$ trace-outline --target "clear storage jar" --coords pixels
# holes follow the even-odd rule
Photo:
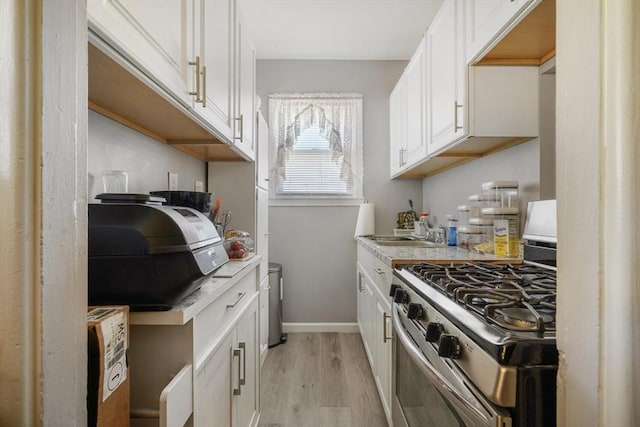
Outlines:
[[[488,196],[480,194],[476,194],[468,196],[468,203],[471,209],[470,214],[470,218],[477,218],[481,217],[481,209],[484,208],[495,207],[499,207],[499,202],[495,196],[495,195]]]
[[[466,226],[462,226],[458,228],[458,246],[471,250],[475,250],[477,246],[482,244],[484,236],[482,231],[479,226],[468,225]]]
[[[462,227],[467,225],[469,224],[469,220],[471,216],[471,207],[468,205],[460,205],[457,207],[458,223],[458,227]]]
[[[481,231],[484,237],[482,241],[493,241],[493,218],[479,217],[477,218],[471,218],[468,225],[476,227]]]
[[[519,208],[520,201],[519,198],[519,186],[517,181],[493,181],[482,184],[482,196],[487,198],[492,197],[498,202],[496,207],[503,208]]]

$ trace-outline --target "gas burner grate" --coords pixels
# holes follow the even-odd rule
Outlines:
[[[482,317],[491,323],[507,330],[535,332],[541,335],[548,331],[555,331],[556,290],[556,276],[555,271],[527,265],[503,265],[479,263],[458,265],[417,264],[406,268],[425,283],[441,292],[460,305]]]

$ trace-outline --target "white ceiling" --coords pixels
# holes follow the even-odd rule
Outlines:
[[[258,59],[334,59],[381,60],[410,59],[424,32],[444,0],[239,0],[242,13],[256,47]]]

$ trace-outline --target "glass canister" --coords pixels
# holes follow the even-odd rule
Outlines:
[[[477,218],[481,217],[481,209],[484,208],[495,207],[499,207],[499,203],[495,196],[495,195],[490,196],[486,196],[481,194],[475,194],[468,197],[470,209],[470,218]]]
[[[494,254],[499,256],[512,257],[520,257],[520,230],[519,232],[520,220],[519,209],[515,207],[506,207],[504,208],[486,208],[481,210],[484,217],[493,219],[493,234]]]
[[[497,201],[497,207],[504,208],[519,208],[519,186],[517,181],[493,181],[482,184],[482,197],[494,197]]]
[[[462,227],[467,225],[469,224],[469,220],[471,216],[471,207],[468,205],[459,205],[457,208],[458,223],[458,227]]]
[[[477,217],[479,218],[471,218],[468,225],[478,227],[484,236],[483,241],[493,241],[493,218]]]
[[[468,225],[466,226],[462,226],[458,228],[458,246],[463,247],[470,250],[475,250],[477,246],[483,244],[483,233],[479,226]]]

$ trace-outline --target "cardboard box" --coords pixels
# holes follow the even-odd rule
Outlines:
[[[89,307],[87,318],[88,328],[88,377],[87,398],[88,426],[107,427],[130,427],[130,391],[128,366],[126,353],[129,346],[129,335],[128,306],[100,306],[98,307]]]

